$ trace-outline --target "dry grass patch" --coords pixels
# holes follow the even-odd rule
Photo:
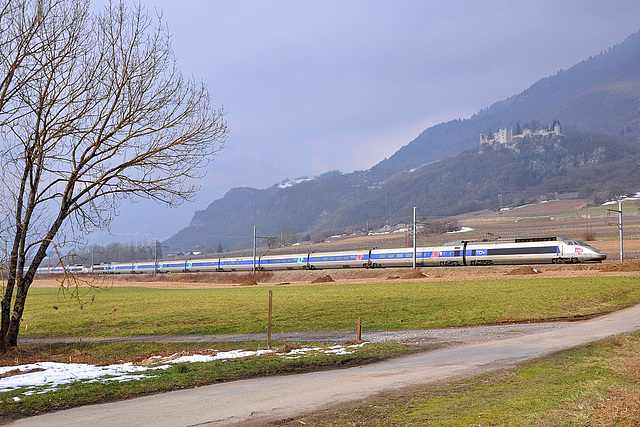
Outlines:
[[[243,284],[249,282],[267,282],[273,277],[273,272],[267,271],[259,271],[254,274],[250,272],[246,273],[234,272],[211,272],[189,273],[146,274],[132,274],[114,275],[104,276],[105,280],[116,282],[153,282],[186,283],[205,283],[228,284]]]
[[[632,390],[616,390],[601,398],[599,402],[595,406],[588,418],[592,425],[603,426],[640,426],[640,392]]]
[[[311,283],[327,283],[335,281],[333,279],[330,275],[324,275],[326,276],[321,276],[312,281]]]
[[[427,275],[422,272],[418,270],[414,270],[402,277],[404,279],[411,279],[424,278],[429,276]]]

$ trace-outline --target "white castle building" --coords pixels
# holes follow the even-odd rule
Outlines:
[[[500,129],[492,135],[480,134],[480,145],[497,143],[504,145],[510,145],[526,137],[530,138],[535,137],[543,137],[562,136],[562,130],[560,124],[556,123],[550,131],[548,127],[535,131],[535,132],[529,129],[523,129],[521,134],[514,135],[512,129]]]

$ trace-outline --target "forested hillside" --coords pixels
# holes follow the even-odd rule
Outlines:
[[[581,130],[614,135],[624,135],[636,138],[640,135],[640,115],[638,110],[640,103],[640,33],[635,33],[620,44],[597,56],[581,62],[568,70],[560,70],[556,75],[541,79],[522,93],[493,105],[464,120],[454,120],[434,126],[426,130],[388,159],[373,167],[397,170],[411,168],[455,154],[465,149],[477,146],[479,133],[495,132],[500,128],[515,128],[517,124],[535,120],[544,125],[558,118],[566,129],[572,128]]]

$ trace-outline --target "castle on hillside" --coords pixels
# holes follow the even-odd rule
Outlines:
[[[553,124],[536,131],[526,128],[521,131],[522,132],[514,135],[512,129],[499,129],[499,131],[488,135],[480,134],[480,146],[488,144],[493,144],[495,143],[505,145],[512,145],[525,138],[541,137],[545,137],[549,138],[555,136],[562,136],[562,129],[558,120],[554,120]]]

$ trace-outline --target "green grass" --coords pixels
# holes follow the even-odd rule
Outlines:
[[[370,399],[366,404],[324,416],[319,415],[301,418],[306,425],[332,425],[367,426],[371,425],[436,426],[598,426],[640,426],[640,362],[637,355],[640,351],[640,332],[611,338],[600,342],[569,350],[543,360],[525,363],[516,368],[487,374],[467,380],[397,396]]]
[[[273,287],[273,331],[334,330],[355,329],[358,317],[362,317],[363,329],[408,329],[500,323],[586,316],[605,312],[640,302],[640,288],[635,277],[610,277],[538,278],[448,282],[389,282],[365,284],[298,286]],[[185,290],[152,289],[133,287],[114,287],[92,290],[82,305],[73,300],[65,301],[58,290],[47,288],[32,288],[27,301],[20,337],[108,336],[141,335],[263,333],[267,330],[268,287]]]

